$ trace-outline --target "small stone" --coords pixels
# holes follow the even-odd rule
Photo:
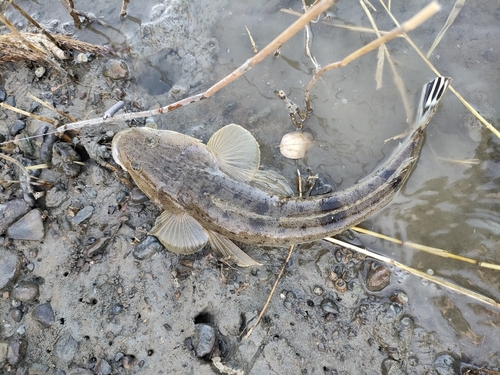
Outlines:
[[[18,364],[23,360],[26,355],[27,351],[27,342],[24,340],[14,340],[9,343],[9,346],[7,352],[7,360],[10,365],[14,366]]]
[[[33,272],[33,271],[35,267],[35,265],[34,264],[30,262],[31,263],[26,264],[26,268],[29,272]]]
[[[196,325],[195,351],[196,356],[199,358],[211,353],[216,341],[216,333],[215,328],[208,324],[202,323]]]
[[[46,70],[46,68],[42,66],[38,67],[35,71],[35,76],[39,78],[40,78],[45,74]]]
[[[16,331],[19,335],[24,335],[26,331],[25,325],[24,324],[20,326],[19,327]]]
[[[7,342],[0,342],[0,366],[3,366],[5,363],[7,359],[7,355],[8,349],[9,346]]]
[[[44,375],[48,372],[49,368],[49,367],[43,364],[35,363],[33,363],[30,368],[29,371],[29,375]]]
[[[54,322],[55,321],[53,309],[49,303],[45,303],[45,304],[40,305],[35,308],[32,313],[34,320],[38,322],[41,326],[45,328],[49,328]]]
[[[140,204],[148,201],[150,199],[138,188],[136,187],[132,189],[130,193],[130,201],[135,204]]]
[[[120,362],[123,359],[124,355],[125,354],[121,352],[117,352],[114,358],[115,363],[116,362]]]
[[[64,334],[66,335],[61,336],[57,342],[55,346],[55,356],[61,361],[66,363],[70,363],[73,359],[78,349],[79,345],[77,341],[69,334]]]
[[[20,120],[16,120],[11,127],[10,131],[10,135],[15,136],[25,129],[26,125],[26,124],[24,121]]]
[[[7,104],[13,107],[16,107],[16,101],[14,96],[13,95],[9,95],[9,97],[8,95],[5,101],[6,103]]]
[[[31,302],[38,298],[39,294],[39,286],[31,281],[23,281],[14,287],[11,293],[11,298],[23,302]]]
[[[315,286],[313,290],[313,293],[318,296],[321,296],[322,295],[324,291],[322,287],[318,286]]]
[[[338,314],[339,312],[339,310],[337,306],[333,301],[329,299],[324,299],[321,304],[321,308],[326,312],[329,313]]]
[[[91,217],[93,213],[94,209],[94,207],[90,206],[86,206],[77,213],[71,220],[73,224],[78,225],[82,223],[85,220]]]
[[[2,204],[0,204],[0,218],[2,218],[0,221],[0,234],[3,234],[10,226],[13,223],[19,218],[29,212],[31,208],[29,204],[23,199],[15,199]]]
[[[19,322],[21,321],[23,317],[23,313],[21,309],[15,309],[11,311],[11,317],[15,322]]]
[[[381,291],[388,286],[390,282],[390,278],[391,274],[389,269],[385,266],[380,266],[371,270],[368,274],[366,282],[367,289],[373,292],[377,292]]]
[[[6,92],[3,87],[0,87],[0,102],[4,102],[5,101],[7,96]]]
[[[87,257],[91,257],[99,253],[102,253],[105,249],[110,239],[110,237],[104,237],[95,241],[92,245],[88,247],[87,252]]]
[[[129,74],[129,69],[127,64],[122,60],[112,59],[107,61],[103,69],[103,74],[104,76],[113,80],[119,80],[127,78]]]
[[[134,365],[135,361],[135,357],[131,355],[124,355],[122,359],[122,366],[126,369],[131,369]]]
[[[19,275],[21,270],[21,261],[18,255],[14,252],[6,249],[0,246],[0,259],[2,260],[0,263],[0,291],[14,283]]]
[[[151,258],[155,254],[163,249],[163,247],[159,241],[153,236],[148,236],[142,241],[136,245],[132,253],[133,257],[138,260],[143,260]]]
[[[69,375],[93,375],[93,372],[90,370],[83,368],[75,368],[71,370],[70,370],[68,374]]]
[[[45,235],[45,231],[41,215],[41,211],[38,209],[33,209],[7,229],[7,237],[17,240],[27,240],[38,241],[43,239]]]
[[[46,206],[50,208],[56,207],[60,205],[62,203],[67,200],[67,192],[59,189],[55,187],[53,187],[53,188],[47,191],[45,199]]]
[[[41,104],[35,101],[32,101],[30,105],[29,112],[32,113],[36,112],[38,109],[39,107],[40,109]]]
[[[433,362],[434,368],[439,375],[451,375],[455,374],[460,373],[459,365],[459,361],[455,361],[455,359],[449,354],[444,353],[438,356]]]
[[[107,375],[111,374],[112,370],[111,366],[109,364],[106,360],[102,359],[100,359],[96,364],[93,370],[95,374],[100,375]]]

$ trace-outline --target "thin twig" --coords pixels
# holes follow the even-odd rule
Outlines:
[[[10,162],[14,164],[20,168],[25,177],[25,181],[20,183],[25,183],[29,193],[33,194],[34,193],[30,183],[31,177],[28,171],[24,165],[17,160],[7,155],[0,153],[0,158],[1,158]]]
[[[430,281],[434,283],[460,293],[477,300],[495,307],[500,308],[500,303],[490,298],[456,285],[438,277],[429,275],[426,273],[407,266],[389,258],[358,247],[337,239],[331,237],[327,237],[323,239],[329,242],[349,249],[355,251],[373,258],[385,263],[390,264],[401,269]]]
[[[433,1],[409,20],[405,22],[400,26],[392,30],[387,34],[374,40],[368,44],[360,48],[346,57],[342,60],[328,65],[323,68],[313,76],[305,91],[305,95],[306,107],[308,112],[313,111],[310,105],[309,94],[311,89],[323,73],[336,68],[343,67],[347,65],[356,59],[389,41],[398,35],[414,29],[441,9],[440,5],[435,1]]]
[[[279,47],[304,27],[319,14],[333,4],[333,0],[323,0],[313,7],[291,25],[263,49],[230,74],[212,86],[207,91],[178,101],[158,109],[119,115],[106,119],[101,117],[83,121],[67,124],[56,129],[56,133],[62,133],[68,130],[78,129],[84,126],[127,120],[164,114],[170,112],[183,106],[208,98],[227,85],[245,73],[260,62],[267,56],[275,51]]]
[[[287,257],[284,262],[277,277],[269,295],[262,309],[253,325],[250,328],[246,334],[242,339],[247,339],[252,333],[259,323],[267,308],[272,298],[280,280],[289,261],[295,247],[295,245],[291,245]]]

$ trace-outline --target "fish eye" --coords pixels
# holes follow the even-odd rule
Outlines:
[[[131,167],[134,171],[139,172],[137,171],[141,171],[142,168],[140,164],[140,163],[134,161],[132,162],[131,163]]]
[[[147,137],[145,140],[146,145],[150,147],[154,147],[156,146],[158,142],[156,138],[152,137]]]

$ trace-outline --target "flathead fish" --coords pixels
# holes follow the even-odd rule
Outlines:
[[[241,266],[249,266],[258,264],[235,245],[233,241],[249,244],[269,246],[280,246],[310,242],[338,234],[359,223],[386,205],[406,181],[417,161],[423,141],[425,129],[451,80],[445,77],[438,77],[425,85],[418,105],[416,118],[410,134],[403,140],[390,158],[371,174],[347,189],[324,195],[304,198],[295,197],[285,178],[275,172],[259,170],[260,158],[259,145],[251,134],[241,126],[234,124],[227,125],[215,133],[206,144],[192,137],[169,130],[155,130],[148,128],[132,128],[118,132],[112,141],[112,151],[114,159],[132,178],[138,187],[157,205],[163,209],[150,233],[158,238],[167,249],[176,253],[187,254],[197,252],[208,243]]]

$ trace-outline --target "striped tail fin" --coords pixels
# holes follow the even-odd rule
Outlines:
[[[437,107],[452,79],[448,77],[440,76],[424,85],[418,106],[414,124],[417,127],[426,126],[432,117],[437,108]]]

